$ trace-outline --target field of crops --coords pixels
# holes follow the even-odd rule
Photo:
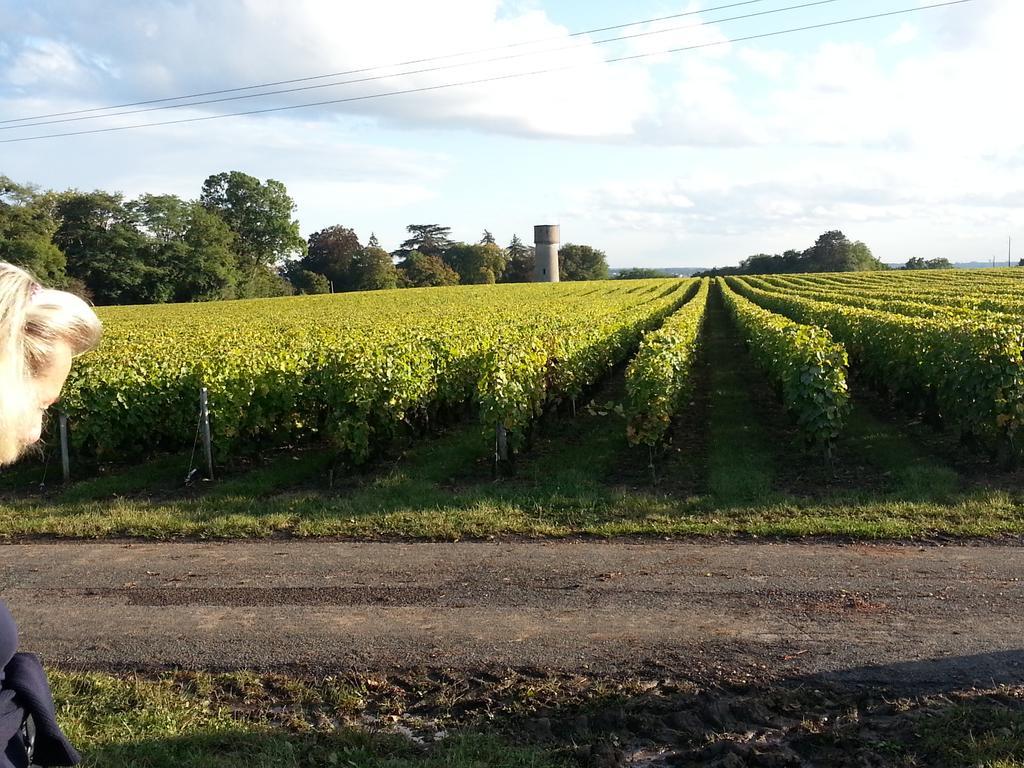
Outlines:
[[[76,456],[102,460],[191,447],[196,437],[198,391],[207,388],[217,456],[322,440],[353,461],[362,462],[403,431],[423,434],[436,424],[473,419],[481,426],[481,452],[497,430],[516,453],[544,412],[586,396],[625,364],[623,407],[629,444],[660,448],[694,392],[694,362],[700,355],[709,295],[722,302],[733,327],[811,451],[830,453],[850,411],[851,387],[869,388],[906,412],[920,415],[1004,460],[1019,455],[1024,414],[1024,269],[940,272],[888,272],[460,287],[201,304],[101,309],[107,332],[101,348],[77,364],[63,399]]]
[[[102,347],[77,364],[63,399],[76,454],[112,458],[155,448],[178,449],[194,443],[198,390],[207,387],[216,448],[222,453],[254,446],[279,445],[321,436],[355,460],[362,460],[404,425],[428,425],[431,420],[472,408],[486,427],[505,426],[514,447],[543,408],[577,397],[634,352],[643,333],[654,328],[694,292],[697,282],[684,280],[472,287],[426,289],[172,306],[107,308],[99,311],[107,329]]]
[[[935,423],[955,430],[962,441],[976,441],[993,453],[1009,457],[1020,451],[1024,409],[1024,272],[1013,269],[930,273],[873,273],[727,278],[728,287],[758,306],[803,325],[827,331],[844,348],[862,381],[908,410],[921,413]]]

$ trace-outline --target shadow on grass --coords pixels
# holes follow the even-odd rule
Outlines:
[[[319,768],[334,766],[378,768],[473,768],[485,766],[497,768],[554,768],[562,763],[539,749],[516,747],[496,738],[476,735],[457,736],[434,745],[419,746],[403,738],[374,736],[353,729],[333,733],[299,734],[276,730],[263,733],[229,731],[164,738],[135,740],[98,746],[86,751],[83,767],[156,768]]]
[[[1024,680],[1020,673],[1024,650],[845,670],[836,674],[799,676],[745,684],[719,684],[705,688],[678,681],[639,682],[617,693],[597,695],[581,704],[542,706],[523,723],[524,732],[535,734],[532,743],[566,749],[586,764],[622,765],[653,759],[655,765],[730,767],[752,766],[909,767],[918,766],[1017,768],[1024,765]]]
[[[572,765],[612,767],[629,765],[735,767],[806,766],[904,768],[919,766],[1014,768],[1024,767],[1024,650],[854,668],[826,674],[766,673],[756,681],[694,658],[691,669],[651,668],[644,676],[504,670],[395,672],[362,677],[355,703],[335,701],[337,678],[305,680],[243,672],[210,676],[205,673],[176,673],[178,680],[124,680],[97,673],[55,673],[63,719],[73,742],[81,745],[88,766],[203,766],[259,768],[269,766],[509,767]]]

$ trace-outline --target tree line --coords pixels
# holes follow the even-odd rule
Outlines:
[[[352,229],[334,224],[303,239],[295,216],[296,206],[283,183],[234,171],[208,176],[197,199],[187,200],[175,195],[145,195],[129,200],[119,193],[45,190],[0,176],[0,259],[26,268],[47,284],[75,291],[101,305],[200,301],[393,288],[531,281],[535,250],[517,236],[503,249],[486,229],[478,243],[452,241],[449,227],[433,224],[408,225],[408,238],[394,251],[386,251],[373,234],[364,245]],[[563,244],[558,253],[562,280],[606,279],[610,276],[605,253],[587,245]]]
[[[723,267],[700,272],[697,276],[776,274],[881,270],[889,268],[873,256],[867,245],[860,241],[852,242],[840,230],[832,230],[821,235],[811,247],[804,250],[788,250],[781,254],[756,254],[745,259],[736,267]]]

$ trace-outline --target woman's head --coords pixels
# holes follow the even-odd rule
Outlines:
[[[94,312],[84,301],[70,293],[42,288],[26,271],[0,261],[0,465],[11,463],[40,438],[44,412],[58,397],[70,370],[72,358],[96,347],[103,328]]]

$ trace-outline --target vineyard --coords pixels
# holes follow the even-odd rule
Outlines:
[[[1016,530],[1023,527],[1017,490],[1024,423],[1024,269],[939,272],[874,272],[456,287],[100,310],[107,332],[101,347],[77,363],[63,398],[76,481],[63,493],[80,504],[70,516],[40,506],[36,523],[7,507],[18,530],[146,530],[150,524],[166,532],[282,529],[355,535],[385,531],[448,536],[458,532],[682,531],[905,530]],[[214,462],[227,472],[192,512],[159,505],[159,521],[139,525],[137,508],[122,523],[100,502],[111,494],[147,498],[154,483],[174,500],[198,442],[200,389],[207,391]],[[39,484],[40,457],[0,477],[0,490]],[[348,478],[349,497],[319,496],[319,489],[333,489],[336,469]],[[315,492],[296,506],[288,496],[264,504],[297,483]],[[995,518],[965,524],[964,505],[994,509]],[[733,519],[720,512],[738,503],[749,511]],[[93,486],[89,478],[112,470],[117,477]],[[809,508],[810,524],[786,504]],[[249,483],[260,488],[260,500],[248,501]],[[233,509],[214,499],[218,493],[241,505]],[[260,474],[253,466],[288,458]],[[864,520],[850,522],[850,509],[863,509]],[[851,499],[836,507],[820,506],[834,497]],[[905,527],[922,510],[932,517]]]
[[[696,282],[656,280],[624,283],[467,287],[155,307],[123,307],[100,310],[107,330],[103,346],[74,369],[63,400],[77,454],[111,457],[159,448],[171,450],[191,445],[195,431],[197,392],[205,386],[218,449],[224,455],[243,447],[283,445],[321,437],[350,458],[360,462],[404,426],[423,427],[471,408],[485,426],[506,428],[516,444],[544,409],[579,397],[634,351],[641,338],[694,293]]]

